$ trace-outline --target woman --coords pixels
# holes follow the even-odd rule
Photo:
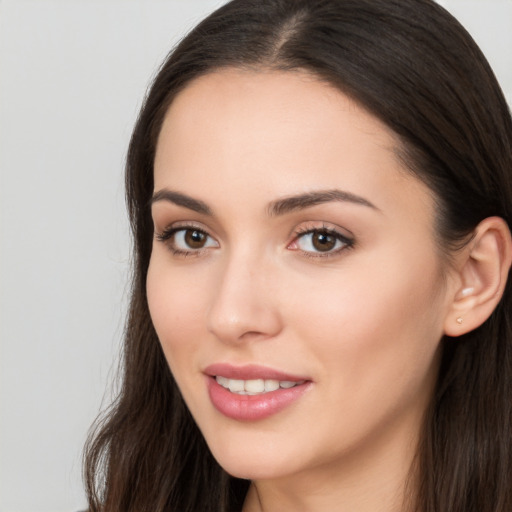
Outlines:
[[[87,447],[86,476],[91,510],[260,511],[312,510],[505,512],[512,509],[512,386],[511,285],[508,276],[512,258],[512,122],[506,102],[484,57],[466,32],[445,10],[428,0],[236,0],[220,8],[191,32],[167,58],[150,90],[133,133],[127,163],[127,196],[135,243],[133,290],[126,335],[123,384],[117,401],[103,419]]]

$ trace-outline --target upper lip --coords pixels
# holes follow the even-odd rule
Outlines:
[[[204,368],[204,374],[211,376],[222,376],[229,379],[246,380],[262,379],[267,380],[289,381],[296,382],[310,380],[308,377],[293,375],[285,372],[264,366],[252,364],[250,364],[239,366],[235,366],[228,363],[216,363]]]

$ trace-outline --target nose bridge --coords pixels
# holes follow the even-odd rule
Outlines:
[[[245,249],[241,248],[229,252],[225,257],[217,282],[217,287],[213,292],[208,317],[208,329],[219,339],[226,342],[238,342],[246,339],[258,337],[263,338],[275,335],[280,329],[280,321],[279,312],[275,302],[271,296],[273,287],[269,286],[272,272],[272,263],[261,252],[255,253]]]

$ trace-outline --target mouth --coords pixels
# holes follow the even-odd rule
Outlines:
[[[260,395],[282,389],[290,389],[305,383],[305,380],[296,381],[288,380],[264,379],[251,379],[247,380],[237,379],[233,379],[218,375],[215,375],[215,379],[219,385],[233,393],[240,395],[248,395],[252,396],[256,395]]]
[[[238,367],[227,364],[214,364],[205,369],[205,373],[208,391],[211,402],[217,411],[229,418],[240,421],[256,421],[270,417],[291,406],[301,398],[314,384],[311,380],[303,376],[296,376],[258,365],[249,365]]]

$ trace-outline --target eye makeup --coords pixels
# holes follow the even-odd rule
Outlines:
[[[155,239],[160,242],[164,243],[174,256],[199,256],[204,251],[210,248],[219,248],[219,243],[204,230],[193,224],[184,224],[186,225],[172,226],[165,229],[160,233],[155,233]]]
[[[354,239],[342,233],[337,229],[324,223],[320,225],[316,223],[311,223],[295,229],[292,235],[293,239],[285,248],[297,252],[309,258],[326,258],[336,256],[354,246]],[[155,234],[155,240],[164,243],[174,256],[201,256],[207,249],[216,249],[220,247],[219,242],[204,229],[193,223],[188,224],[172,225],[162,231]]]
[[[296,230],[294,240],[287,247],[287,249],[300,251],[308,257],[322,258],[335,256],[345,250],[352,248],[354,244],[354,240],[346,236],[335,229],[324,225],[321,227],[314,227],[300,228]]]

